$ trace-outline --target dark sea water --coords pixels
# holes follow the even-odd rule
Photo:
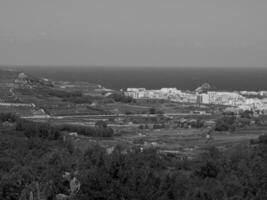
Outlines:
[[[203,83],[206,82],[210,84],[215,88],[219,90],[267,90],[267,68],[234,68],[226,67],[228,68],[206,67],[163,67],[159,68],[147,67],[61,67],[32,67],[15,67],[27,73],[40,77],[44,77],[56,80],[83,81],[100,84],[108,88],[114,89],[118,89],[130,87],[144,87],[148,89],[158,89],[164,87],[176,87],[183,90],[188,89],[192,90],[199,86]]]

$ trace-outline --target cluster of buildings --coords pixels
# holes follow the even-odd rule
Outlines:
[[[212,91],[208,91],[205,93],[201,93],[189,91],[182,91],[175,88],[164,88],[157,90],[147,90],[144,88],[128,88],[125,93],[126,96],[129,96],[135,99],[162,99],[169,100],[175,102],[187,103],[204,104],[211,104],[218,105],[233,106],[239,108],[243,110],[267,110],[267,98],[255,98],[257,97],[251,98],[244,95],[253,94],[265,95],[266,93],[263,91],[259,93],[257,92],[244,92],[246,91],[238,92],[228,92]]]
[[[234,92],[223,92],[209,91],[209,92],[201,94],[197,94],[198,98],[198,102],[196,103],[209,104],[228,105],[233,106],[237,106],[245,102],[246,98],[239,94]]]
[[[178,102],[191,103],[196,103],[197,99],[197,95],[194,93],[189,91],[185,92],[182,92],[182,91],[175,88],[163,88],[159,90],[147,90],[144,88],[128,88],[126,92],[125,93],[126,96],[129,96],[135,99],[162,99],[174,101]]]
[[[241,91],[239,92],[241,95],[248,96],[256,96],[263,97],[267,97],[267,91]]]

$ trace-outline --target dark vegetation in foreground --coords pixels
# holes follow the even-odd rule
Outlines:
[[[238,128],[242,128],[250,126],[252,121],[254,121],[254,124],[261,126],[263,122],[262,118],[260,116],[256,117],[253,116],[253,111],[245,111],[239,114],[241,115],[237,117],[238,116],[234,113],[229,112],[224,114],[221,118],[217,119],[216,124],[215,130],[218,131],[235,131],[237,127]]]
[[[66,102],[70,102],[78,104],[90,104],[94,101],[102,98],[100,97],[92,96],[88,95],[84,95],[81,91],[73,91],[55,90],[49,90],[47,91],[48,95],[60,98],[64,101]],[[121,92],[118,92],[110,94],[107,99],[109,99],[112,101],[126,103],[135,103],[135,101],[133,98],[126,96]],[[105,93],[102,94],[105,95]]]
[[[80,191],[71,199],[86,200],[90,199],[103,200],[116,200],[120,199],[129,200],[210,200],[252,200],[262,200],[267,198],[267,136],[261,136],[257,141],[253,141],[253,145],[236,147],[230,151],[222,153],[214,147],[210,148],[195,160],[181,160],[177,158],[159,154],[156,149],[147,149],[142,152],[138,149],[126,151],[118,147],[111,153],[100,147],[94,146],[83,153],[74,147],[69,140],[63,141],[59,132],[47,125],[41,129],[21,128],[6,126],[2,123],[0,131],[0,200],[7,200],[28,199],[20,195],[29,184],[37,180],[45,189],[47,199],[54,199],[56,194],[62,193],[67,195],[69,188],[62,176],[66,171],[71,172],[78,171],[78,178],[81,184]],[[19,120],[13,115],[0,115],[0,121],[7,122],[11,124]],[[23,127],[23,122],[19,121],[18,126]]]
[[[50,140],[57,140],[62,138],[61,136],[61,132],[65,131],[70,132],[75,132],[80,135],[95,137],[112,137],[114,132],[112,128],[108,127],[105,122],[101,121],[97,122],[95,127],[90,127],[71,125],[52,126],[47,123],[29,121],[27,120],[18,118],[17,116],[11,113],[0,113],[0,122],[5,123],[10,123],[13,127],[12,123],[13,123],[16,131],[21,132],[28,138],[32,138],[35,137]]]
[[[60,138],[61,134],[60,133],[64,131],[71,132],[75,132],[80,135],[88,136],[93,137],[112,137],[113,135],[113,129],[109,127],[105,126],[105,124],[96,125],[95,127],[88,127],[82,126],[70,125],[52,126],[47,123],[34,122],[25,120],[18,120],[16,124],[16,130],[19,131],[23,131],[25,135],[26,136],[30,138],[33,137],[38,137],[51,140],[56,140]]]

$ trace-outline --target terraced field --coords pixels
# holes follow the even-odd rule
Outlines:
[[[77,138],[73,138],[73,142],[76,147],[81,149],[82,151],[86,150],[90,146],[98,144],[107,148],[114,147],[112,146],[119,145],[128,149],[133,147],[144,148],[148,148],[152,147],[157,148],[160,152],[165,153],[171,154],[179,156],[194,157],[207,148],[214,146],[222,150],[227,150],[232,148],[238,145],[249,145],[250,140],[258,138],[262,134],[266,133],[267,128],[252,128],[248,129],[240,130],[232,133],[226,132],[214,132],[211,140],[207,140],[202,130],[198,129],[187,129],[165,130],[144,131],[142,132],[138,131],[134,132],[126,132],[122,135],[107,139],[98,139],[82,136],[78,136]]]

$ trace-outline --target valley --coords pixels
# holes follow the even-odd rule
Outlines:
[[[10,112],[14,113],[23,119],[37,122],[46,123],[58,127],[66,125],[78,127],[95,127],[98,122],[103,122],[114,131],[114,136],[107,138],[98,138],[81,135],[73,136],[69,137],[75,146],[83,151],[92,145],[97,143],[107,149],[113,148],[116,146],[120,146],[126,149],[137,148],[156,148],[159,152],[184,158],[192,158],[210,146],[215,146],[221,149],[226,150],[234,146],[242,144],[248,144],[250,140],[255,139],[259,136],[265,133],[265,121],[263,117],[251,117],[248,123],[242,127],[235,126],[235,130],[215,130],[216,123],[225,115],[224,111],[227,106],[213,105],[204,105],[185,103],[172,102],[165,100],[135,100],[126,98],[118,91],[111,90],[96,84],[81,82],[51,81],[45,78],[30,77],[22,72],[16,71],[7,71],[1,70],[1,75],[2,81],[0,85],[2,91],[1,95],[0,112]],[[214,127],[211,140],[206,138],[209,127]],[[262,120],[256,124],[255,123],[258,119]]]

